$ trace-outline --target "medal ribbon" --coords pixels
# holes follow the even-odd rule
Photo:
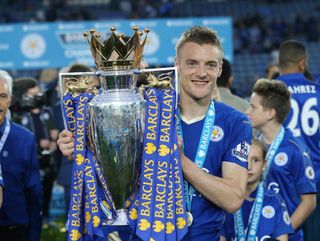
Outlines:
[[[0,142],[0,154],[2,150],[6,140],[10,131],[11,125],[8,119],[6,117],[5,122],[5,126],[6,124],[4,132],[2,135]],[[0,183],[3,182],[2,172],[1,165],[0,166]]]
[[[177,241],[182,240],[188,231],[186,212],[186,205],[185,192],[183,182],[183,174],[181,164],[180,156],[180,152],[178,146],[178,139],[177,132],[176,128],[173,128],[175,133],[173,136],[173,145],[174,143],[173,152],[173,174],[174,196],[174,202],[175,204],[174,209],[176,229],[176,239]],[[175,127],[177,127],[176,123],[175,121],[174,126]],[[176,108],[175,113],[176,114],[177,113],[177,109]],[[179,119],[175,118],[176,121]]]
[[[268,175],[269,170],[275,155],[284,137],[285,131],[282,125],[276,137],[268,151],[266,157],[267,164],[266,165],[266,169],[263,174],[262,182],[259,183],[256,199],[252,209],[251,209],[248,226],[250,228],[246,234],[244,227],[242,209],[239,210],[234,214],[235,232],[239,240],[255,241],[257,231],[260,219],[262,209],[264,194],[264,187],[266,179]],[[247,235],[247,240],[246,238]]]
[[[262,182],[260,182],[258,188],[256,199],[251,210],[249,219],[248,224],[248,232],[246,233],[244,226],[242,210],[241,208],[237,211],[236,211],[234,215],[235,231],[237,239],[243,241],[255,241],[256,239],[256,235],[259,224],[259,222],[263,205],[264,195],[264,187]],[[246,238],[247,235],[247,240]]]
[[[198,146],[196,156],[194,161],[197,166],[201,169],[203,167],[207,153],[214,124],[215,120],[215,111],[214,102],[215,101],[211,100],[204,122],[199,143]],[[187,203],[187,208],[190,213],[191,211],[192,201],[193,195],[195,192],[195,188],[186,181],[185,182],[185,186],[186,194],[185,192]],[[178,122],[178,134],[182,139],[183,141],[183,135],[180,117],[179,115]]]
[[[5,126],[6,124],[4,132],[2,135],[0,142],[0,154],[2,150],[6,140],[10,131],[11,127],[11,125],[8,119],[6,117],[5,122]]]
[[[283,126],[281,126],[279,131],[277,134],[276,138],[271,145],[266,155],[266,159],[267,163],[266,165],[266,169],[263,173],[263,179],[262,179],[264,183],[265,184],[269,171],[271,165],[275,155],[277,153],[278,149],[282,142],[285,134],[285,130]]]

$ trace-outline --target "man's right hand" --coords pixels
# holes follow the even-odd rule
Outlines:
[[[72,132],[71,132],[67,130],[63,130],[59,135],[59,137],[57,141],[59,148],[64,156],[69,157],[67,158],[71,160],[73,159],[74,147],[74,138]]]

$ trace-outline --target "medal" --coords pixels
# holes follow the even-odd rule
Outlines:
[[[187,220],[187,226],[190,227],[191,226],[193,221],[193,217],[191,213],[192,212],[186,212]]]

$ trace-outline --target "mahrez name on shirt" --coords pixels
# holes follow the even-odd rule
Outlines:
[[[316,93],[316,89],[314,85],[295,85],[291,86],[288,86],[288,90],[292,93],[298,94],[313,93],[315,94]]]

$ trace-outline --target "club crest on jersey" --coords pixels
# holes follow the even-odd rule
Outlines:
[[[235,148],[232,149],[232,155],[238,159],[243,162],[247,162],[248,156],[250,149],[250,144],[245,141],[242,141],[244,142],[238,144]]]
[[[263,207],[262,211],[262,215],[266,218],[271,219],[273,216],[274,218],[275,213],[275,209],[271,206],[268,205],[268,206]]]
[[[313,180],[315,177],[315,173],[313,167],[309,166],[305,169],[305,175],[306,175],[308,179]]]
[[[214,127],[213,125],[212,133],[210,139],[211,141],[216,142],[220,141],[224,136],[224,132],[221,127],[215,125]]]
[[[284,211],[283,214],[283,219],[285,223],[285,224],[290,225],[290,221],[291,223],[290,218],[290,217],[287,211]]]
[[[282,153],[279,153],[275,156],[274,161],[277,166],[285,166],[283,165],[287,164],[288,160],[288,157],[286,153],[284,152],[280,152]]]

